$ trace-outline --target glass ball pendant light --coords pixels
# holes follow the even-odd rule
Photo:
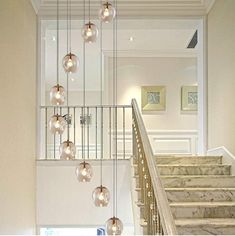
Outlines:
[[[77,69],[79,65],[79,63],[78,59],[76,55],[71,53],[68,53],[63,59],[63,63],[62,61],[63,67],[66,73],[76,73]]]
[[[121,235],[123,230],[123,224],[120,219],[116,217],[113,217],[109,219],[106,223],[106,231],[108,235]]]
[[[91,165],[88,163],[84,161],[85,162],[80,163],[78,167],[76,169],[76,175],[79,182],[90,182],[91,179],[93,175],[93,171]]]
[[[116,12],[115,8],[113,7],[111,3],[107,2],[103,4],[100,10],[99,15],[100,19],[105,23],[110,23],[115,18]]]
[[[60,151],[60,158],[63,160],[71,160],[75,159],[76,149],[76,148],[73,142],[72,142],[68,140],[61,143],[59,151]]]
[[[90,22],[86,24],[85,24],[82,31],[82,37],[83,37],[85,42],[87,43],[91,43],[96,42],[98,35],[98,30],[96,25]]]
[[[52,105],[63,105],[65,101],[65,91],[64,87],[59,85],[58,83],[56,86],[52,87],[52,88],[50,92],[50,101]]]
[[[50,118],[49,123],[49,129],[51,132],[51,133],[55,135],[56,134],[62,135],[66,127],[67,122],[66,121],[64,117],[60,115],[56,114],[57,115],[54,115]]]
[[[92,196],[94,203],[96,207],[106,207],[108,205],[110,198],[110,194],[109,190],[105,187],[101,185],[101,186],[98,187],[93,191]]]

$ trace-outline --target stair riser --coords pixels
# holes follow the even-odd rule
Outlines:
[[[143,231],[143,235],[148,235],[148,230],[147,226],[142,226]]]
[[[144,206],[139,206],[137,205],[139,209],[140,214],[140,218],[143,219],[145,219],[145,211]]]
[[[235,218],[235,206],[220,206],[212,207],[194,206],[188,206],[190,207],[183,206],[185,207],[179,206],[171,206],[173,216],[178,219],[183,218]]]
[[[133,171],[134,175],[138,175],[138,166],[133,166]]]
[[[180,166],[170,166],[162,167],[158,166],[158,169],[160,173],[160,175],[202,175],[229,175],[230,173],[230,166],[186,166],[188,167]]]
[[[134,179],[134,186],[137,188],[139,188],[139,177],[133,177]]]
[[[235,201],[235,190],[217,190],[211,191],[207,190],[203,191],[197,190],[192,190],[188,191],[186,190],[182,191],[172,190],[174,191],[170,190],[165,192],[167,192],[167,194],[168,200],[171,202],[201,202],[205,201],[210,202],[231,201]]]
[[[170,165],[177,164],[185,164],[183,165],[190,164],[222,164],[222,158],[220,157],[164,157],[157,157],[156,159],[156,163],[159,164],[172,164]]]
[[[183,227],[177,227],[177,228],[179,235],[234,235],[235,231],[235,225],[233,226],[201,226],[195,227],[197,226]]]
[[[141,198],[141,191],[137,191],[137,198],[140,202]]]
[[[230,188],[235,187],[235,178],[233,177],[228,177],[214,178],[209,176],[205,178],[200,176],[198,177],[186,177],[162,178],[162,182],[163,182],[165,188],[184,187],[228,187]]]

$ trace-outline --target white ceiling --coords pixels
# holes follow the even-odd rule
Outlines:
[[[207,14],[210,9],[215,1],[216,0],[117,0],[118,7],[119,17],[128,18],[144,18],[152,18],[163,15],[166,16],[195,16],[195,15],[199,16]],[[31,0],[32,4],[40,16],[50,16],[55,14],[56,0]],[[83,0],[71,0],[72,2],[73,15],[78,17],[83,15],[82,11],[83,7]],[[91,0],[91,5],[92,15],[96,15],[100,5],[100,0]],[[65,13],[67,0],[60,0],[60,4],[61,14]]]
[[[187,50],[188,52],[197,51],[196,49],[192,50],[185,49],[187,46],[198,26],[198,21],[194,20],[138,20],[119,20],[118,29],[118,50],[120,54],[125,51],[127,56],[131,56],[133,54],[136,56],[144,56],[147,52],[149,56],[156,56],[159,52],[163,52],[161,56],[165,56],[167,52],[182,52]],[[56,76],[56,41],[53,41],[53,37],[56,36],[55,21],[47,20],[42,23],[42,41],[46,48],[42,48],[42,52],[43,60],[45,60],[45,76],[46,88],[48,89],[55,84]],[[100,82],[99,78],[100,72],[100,45],[99,40],[94,44],[88,44],[86,48],[86,73],[87,77],[86,80],[87,90],[92,91],[100,89]],[[73,51],[79,56],[82,65],[83,59],[82,55],[83,45],[83,41],[81,37],[81,31],[82,21],[74,20],[73,23],[73,28],[72,41]],[[112,37],[112,28],[108,25],[105,24],[103,32],[103,52],[111,52],[113,44]],[[60,41],[60,55],[61,61],[66,52],[67,44],[65,22],[61,22]],[[70,90],[81,90],[82,84],[83,69],[81,65],[79,72],[72,76],[73,81],[70,82]],[[60,81],[64,81],[64,86],[66,77],[61,65],[60,68]],[[134,40],[132,42],[128,41],[131,36]]]

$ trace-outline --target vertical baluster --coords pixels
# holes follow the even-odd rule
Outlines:
[[[48,158],[47,153],[48,149],[47,151],[47,135],[48,123],[48,119],[47,121],[48,117],[48,113],[47,115],[48,110],[46,106],[45,111],[45,159],[47,159]]]
[[[125,107],[123,107],[123,159],[125,159],[125,153],[126,155],[125,148]]]
[[[156,201],[155,196],[154,194],[153,205],[153,222],[154,226],[152,227],[154,227],[154,231],[157,236],[158,234],[157,221],[156,222],[157,216],[156,217],[157,213]]]
[[[53,150],[54,154],[54,160],[56,157],[56,136],[54,133],[53,138],[53,144],[54,142],[53,146],[54,144],[53,148],[54,152]],[[55,106],[54,108],[54,116],[55,114]]]
[[[161,231],[161,235],[164,235],[163,227],[162,226],[161,221],[160,223]],[[160,220],[160,217],[159,218]]]
[[[161,229],[160,220],[158,206],[157,199],[155,203],[156,205],[156,218],[157,232],[158,235],[161,235]]]
[[[62,143],[62,135],[60,133],[60,143]],[[60,106],[60,115],[62,115],[62,108]]]
[[[98,127],[97,114],[98,116],[97,111],[97,107],[95,107],[95,120],[96,118],[95,123],[95,155],[97,160],[98,158],[98,149],[97,151],[98,145],[98,140],[97,142],[98,136],[97,138],[98,132],[97,131]]]
[[[88,121],[89,113],[89,107],[87,107],[87,114],[86,118],[87,128],[87,157],[88,161],[90,157],[89,140],[90,142],[89,137],[89,125]]]
[[[74,106],[73,113],[74,113],[73,120],[74,122],[73,123],[74,129],[73,127],[74,135],[73,133],[74,137],[74,143],[76,150],[77,155],[78,155],[78,151],[77,148],[78,150],[76,143],[76,109]]]
[[[83,119],[84,121],[84,107],[82,107],[81,110],[80,122],[81,130],[81,146],[82,160],[84,157],[84,126],[83,121],[84,123]]]
[[[136,154],[135,150],[136,152],[136,144],[135,129],[135,120],[133,108],[132,109],[132,148],[133,158],[137,158]]]
[[[154,235],[156,234],[153,220],[154,208],[153,204],[154,198],[153,187],[151,182],[151,186],[150,193],[151,191],[150,202],[150,218],[151,230],[151,234]]]
[[[103,113],[103,107],[101,107],[101,159],[105,158],[103,156],[103,118],[104,120]]]
[[[163,229],[161,223],[160,214],[159,216],[159,211],[157,211],[157,220],[158,224],[159,234],[162,235]]]
[[[151,217],[151,205],[150,207],[151,203],[151,181],[149,172],[147,170],[148,176],[148,181],[147,196],[147,214],[148,230],[148,234],[151,235],[152,235],[153,231],[152,233]]]
[[[110,106],[109,109],[109,157],[111,160],[112,156],[112,132],[111,134],[112,130],[111,128],[112,124],[111,120],[112,118],[112,113],[111,115],[112,111]]]

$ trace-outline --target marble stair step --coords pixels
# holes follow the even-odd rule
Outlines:
[[[159,164],[222,164],[222,157],[220,156],[165,156],[167,157],[159,156],[161,157],[156,157],[156,163]]]
[[[235,219],[231,218],[213,219],[215,218],[204,218],[202,219],[183,219],[175,220],[175,223],[177,227],[178,233],[181,235],[234,235],[235,233]]]
[[[169,202],[199,202],[204,201],[208,202],[235,201],[235,188],[165,188]]]
[[[175,219],[188,218],[235,218],[235,202],[174,202],[169,204],[172,210],[172,214]]]
[[[231,166],[230,165],[210,164],[206,164],[202,165],[157,165],[160,175],[164,176],[165,175],[229,175],[230,173]]]
[[[229,176],[223,175],[207,176],[205,175],[201,176],[199,175],[195,176],[191,175],[193,176],[162,176],[161,179],[165,188],[178,187],[210,187],[214,187],[235,188],[235,176],[233,176],[227,175]]]

